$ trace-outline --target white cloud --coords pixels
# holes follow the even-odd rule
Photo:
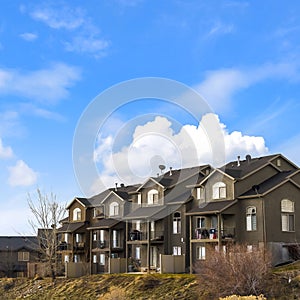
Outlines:
[[[26,41],[30,41],[29,42],[36,40],[38,37],[38,35],[33,33],[29,33],[28,32],[20,34],[20,37]]]
[[[16,166],[8,167],[9,172],[9,176],[8,181],[9,185],[14,187],[17,186],[30,186],[36,183],[37,179],[38,176],[36,172],[29,167],[23,160],[18,160],[15,165]]]
[[[7,94],[20,95],[28,98],[37,100],[39,102],[47,104],[53,104],[62,99],[67,97],[69,93],[68,90],[74,83],[80,79],[80,72],[78,68],[61,63],[56,63],[47,69],[25,72],[20,72],[19,70],[11,69],[0,69],[0,94]]]
[[[54,29],[62,29],[73,30],[79,28],[85,21],[84,17],[84,13],[81,9],[77,8],[73,8],[65,6],[57,8],[46,6],[44,7],[39,7],[34,9],[30,14],[33,19],[43,22],[50,27]]]
[[[214,114],[205,114],[198,126],[190,125],[184,125],[178,133],[175,133],[172,128],[172,123],[164,117],[157,117],[152,121],[136,127],[133,135],[131,144],[123,147],[121,151],[113,153],[112,149],[114,141],[113,137],[100,138],[98,142],[98,146],[95,150],[94,157],[95,161],[101,165],[100,176],[99,180],[107,186],[113,186],[114,182],[134,183],[143,182],[146,177],[156,175],[159,171],[158,165],[162,164],[176,168],[195,166],[200,164],[213,163],[213,157],[216,153],[212,152],[213,141],[215,136],[206,136],[212,133],[210,128],[207,128],[211,122],[218,122],[219,127],[224,139],[223,149],[215,149],[217,153],[225,152],[224,162],[236,158],[237,155],[242,155],[250,154],[254,156],[266,154],[268,150],[262,137],[244,135],[239,131],[229,132],[225,125],[220,122],[218,117]],[[97,189],[99,182],[95,182],[92,187],[92,192],[99,192]]]
[[[232,33],[234,30],[234,26],[231,24],[225,24],[219,21],[215,23],[209,31],[207,35],[205,36],[208,38],[219,35],[222,35]]]
[[[232,68],[210,71],[206,72],[204,80],[200,84],[193,86],[205,99],[215,111],[222,112],[230,109],[231,99],[238,91],[245,89],[259,82],[270,79],[274,80],[283,79],[293,82],[299,82],[300,78],[299,69],[296,63],[280,63],[274,64],[270,63],[255,68],[247,69]]]
[[[1,138],[0,139],[0,158],[9,158],[13,157],[13,152],[11,148],[12,147],[6,146],[6,147],[4,146]]]

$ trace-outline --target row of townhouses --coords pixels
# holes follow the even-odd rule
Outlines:
[[[184,256],[184,270],[191,273],[196,262],[206,258],[208,248],[212,246],[220,248],[233,243],[246,244],[249,248],[256,247],[267,249],[271,252],[274,265],[286,262],[298,258],[298,245],[300,238],[300,168],[280,154],[254,158],[248,155],[243,159],[239,158],[217,169],[207,165],[168,171],[149,178],[142,184],[128,186],[118,185],[90,198],[75,198],[67,207],[68,217],[60,222],[58,252],[62,263],[69,262],[88,262],[92,274],[110,272],[109,261],[114,258],[122,258],[127,260],[127,271],[140,270],[161,269],[161,255]]]

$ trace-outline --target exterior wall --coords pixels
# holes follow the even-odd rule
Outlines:
[[[295,243],[299,243],[300,239],[300,190],[296,186],[288,182],[286,183],[267,195],[265,198],[266,222],[267,234],[267,242],[276,242]],[[294,202],[295,216],[295,231],[291,232],[283,232],[281,226],[281,199],[288,199]]]
[[[292,180],[295,181],[299,186],[300,184],[300,172],[296,174],[297,175],[292,176]]]
[[[271,163],[272,163],[278,168],[282,171],[295,170],[296,168],[284,158],[279,156],[279,157],[272,160]]]

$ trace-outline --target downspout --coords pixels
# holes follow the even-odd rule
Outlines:
[[[150,244],[151,240],[150,233],[150,222],[148,219],[147,224],[147,235],[148,233],[147,240],[147,273],[150,273],[151,258],[150,257]]]
[[[128,243],[127,243],[129,235],[128,234],[128,221],[126,221],[125,236],[125,250],[126,266],[126,274],[128,271]]]
[[[193,262],[192,243],[192,217],[190,214],[189,219],[189,244],[190,252],[189,250],[190,254],[190,274],[194,273],[193,272]]]

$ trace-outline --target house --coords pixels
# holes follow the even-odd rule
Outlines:
[[[182,256],[186,272],[192,272],[196,262],[207,258],[207,249],[226,250],[228,246],[237,243],[247,245],[249,250],[254,248],[267,249],[272,253],[273,264],[276,265],[299,258],[300,222],[300,180],[300,169],[280,153],[256,158],[247,155],[244,159],[239,158],[218,168],[205,165],[163,172],[164,167],[160,168],[161,173],[147,179],[142,184],[129,186],[123,185],[108,189],[90,198],[76,198],[68,205],[69,216],[62,221],[62,227],[58,229],[60,242],[58,248],[62,262],[89,262],[91,274],[110,272],[110,263],[113,258],[125,259],[128,271],[162,270],[161,256]]]
[[[39,260],[39,247],[38,238],[34,236],[0,236],[0,277],[22,277],[27,276],[27,264],[30,262],[35,262]]]
[[[300,180],[299,168],[282,155],[277,154],[252,159],[248,154],[243,161],[238,157],[237,161],[233,161],[220,168],[215,170],[198,184],[190,187],[193,189],[194,197],[192,208],[185,214],[189,217],[190,229],[190,266],[194,265],[197,260],[205,259],[207,248],[213,246],[217,249],[224,248],[230,243],[246,244],[249,249],[256,247],[268,250],[272,253],[273,264],[276,265],[297,258],[297,242],[300,238],[300,224],[296,221],[300,216],[300,204],[299,200],[300,192]]]

